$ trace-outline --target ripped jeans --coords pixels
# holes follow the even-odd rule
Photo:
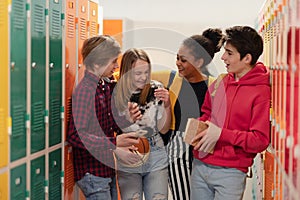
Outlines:
[[[94,176],[93,174],[87,173],[86,173],[84,177],[81,180],[77,181],[77,184],[84,194],[86,198],[86,200],[103,200],[101,199],[110,200],[118,200],[117,196],[116,183],[115,177],[111,178],[106,178]]]
[[[143,173],[129,173],[122,171],[118,171],[118,179],[120,190],[122,200],[143,200],[143,192],[144,194],[145,200],[168,200],[168,170],[169,169],[165,168],[160,170]]]

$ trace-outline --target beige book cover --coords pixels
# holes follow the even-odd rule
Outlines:
[[[193,138],[194,138],[198,131],[199,132],[200,132],[208,128],[208,125],[203,122],[198,120],[199,119],[192,118],[188,118],[188,119],[184,135],[184,141],[189,144],[193,146],[195,146],[199,140],[197,141],[191,142]],[[213,153],[213,151],[212,151],[208,153]]]

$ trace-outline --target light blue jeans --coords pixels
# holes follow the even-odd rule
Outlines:
[[[197,159],[194,159],[193,164],[191,178],[191,200],[242,200],[245,188],[246,182],[246,174],[239,170],[234,168],[230,168],[214,166],[206,164],[202,162]]]
[[[144,191],[145,200],[168,200],[168,170],[169,169],[165,168],[160,170],[143,173],[129,173],[122,171],[118,171],[118,179],[120,190],[122,200],[131,200],[133,199],[138,200],[143,200],[143,193]]]
[[[84,194],[86,198],[86,200],[112,200],[116,200],[118,199],[117,195],[116,182],[115,177],[111,178],[108,178],[98,177],[89,173],[86,173],[84,177],[78,181],[77,182],[78,185]]]

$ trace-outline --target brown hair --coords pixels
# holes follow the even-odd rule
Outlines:
[[[107,35],[100,35],[98,36],[92,37],[85,40],[82,47],[81,53],[83,60],[83,62],[87,69],[92,69],[94,68],[94,64],[96,64],[100,66],[106,66],[111,58],[116,57],[121,53],[120,46],[116,40],[111,37]]]
[[[263,40],[262,38],[254,28],[247,26],[236,26],[226,29],[226,43],[230,43],[231,45],[235,47],[240,54],[240,60],[242,60],[248,53],[252,56],[251,65],[255,65],[258,59],[262,53],[263,51]]]

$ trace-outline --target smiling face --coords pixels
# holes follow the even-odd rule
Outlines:
[[[191,54],[190,49],[183,45],[179,48],[177,55],[176,62],[179,74],[179,76],[186,78],[188,80],[192,79],[196,76],[199,75],[199,72],[197,68],[198,66],[200,69],[200,61],[195,60],[194,56]]]
[[[99,69],[101,77],[112,77],[113,74],[117,68],[119,68],[118,62],[117,61],[118,57],[113,57],[115,58],[110,59],[107,65],[103,67],[100,67]]]
[[[225,51],[221,58],[224,62],[226,64],[227,72],[230,73],[234,73],[236,78],[239,79],[252,69],[251,65],[250,64],[251,60],[251,56],[252,55],[248,54],[243,58],[241,60],[240,54],[234,46],[229,43],[226,43],[225,48],[224,46]]]
[[[135,62],[135,63],[132,70],[133,76],[133,82],[136,88],[143,89],[146,83],[147,84],[149,82],[150,76],[150,67],[149,63],[143,60],[139,59]]]

